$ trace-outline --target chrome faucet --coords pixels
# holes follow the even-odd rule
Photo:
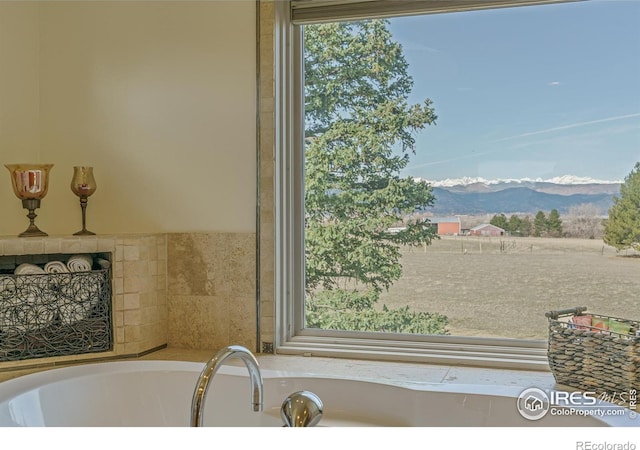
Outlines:
[[[203,413],[204,403],[206,399],[209,384],[224,361],[230,358],[237,358],[243,361],[249,372],[251,385],[251,394],[252,410],[256,412],[262,411],[263,405],[263,382],[261,373],[256,359],[252,353],[243,346],[233,345],[220,349],[206,364],[200,375],[194,391],[191,407],[191,421],[190,425],[193,427],[203,427]]]
[[[313,427],[319,422],[323,414],[323,404],[319,397],[313,392],[302,390],[289,395],[282,404],[281,409],[281,417],[284,423],[284,427]]]

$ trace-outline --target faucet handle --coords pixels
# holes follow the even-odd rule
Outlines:
[[[302,390],[289,395],[282,404],[281,409],[281,418],[283,419],[285,427],[311,427],[316,425],[322,417],[323,411],[323,403],[317,395],[310,391]]]

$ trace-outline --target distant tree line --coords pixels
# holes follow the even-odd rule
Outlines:
[[[529,215],[522,217],[514,214],[507,218],[505,214],[494,215],[491,219],[490,223],[503,229],[513,236],[577,237],[594,239],[602,237],[605,244],[615,247],[617,250],[632,249],[640,252],[640,162],[636,162],[634,167],[621,186],[620,195],[615,197],[613,206],[609,209],[607,218],[600,217],[597,208],[591,204],[578,205],[571,208],[568,213],[567,219],[564,223],[556,209],[551,210],[547,216],[543,211],[538,211],[533,220]]]
[[[547,216],[544,211],[538,211],[533,219],[529,215],[522,217],[514,214],[507,218],[505,214],[498,214],[493,216],[489,223],[503,229],[513,236],[555,237],[563,237],[563,222],[557,209],[552,209]]]

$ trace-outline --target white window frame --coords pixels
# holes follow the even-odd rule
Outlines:
[[[275,293],[276,302],[275,353],[281,354],[462,365],[548,371],[547,341],[537,340],[479,337],[433,336],[304,329],[304,232],[302,216],[304,205],[303,122],[304,108],[302,70],[302,25],[332,20],[396,16],[428,12],[435,13],[480,9],[585,0],[424,0],[417,1],[404,0],[300,0],[291,2],[275,1],[275,110],[276,118],[275,141]]]

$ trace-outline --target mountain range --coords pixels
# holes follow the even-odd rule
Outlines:
[[[517,214],[534,214],[539,211],[548,212],[556,208],[560,214],[566,214],[572,207],[585,204],[592,204],[601,215],[607,215],[609,209],[613,204],[613,197],[619,195],[621,182],[596,180],[571,176],[566,176],[547,180],[520,179],[498,180],[488,180],[476,178],[465,178],[454,180],[430,181],[435,199],[434,206],[427,210],[433,214],[444,215]]]

